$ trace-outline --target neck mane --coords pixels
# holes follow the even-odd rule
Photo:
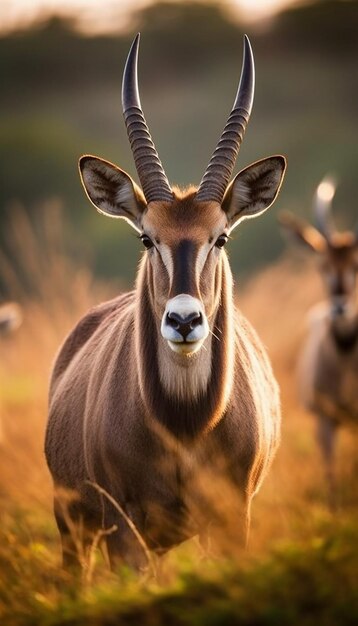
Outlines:
[[[227,407],[232,387],[234,374],[234,307],[232,297],[232,278],[226,255],[223,252],[222,259],[217,268],[218,304],[209,322],[211,331],[199,352],[191,356],[178,355],[171,350],[160,334],[160,321],[154,311],[151,293],[151,270],[150,263],[144,260],[139,271],[136,295],[137,299],[135,323],[136,357],[141,395],[149,417],[177,439],[184,441],[194,440],[199,434],[214,428],[223,415]]]

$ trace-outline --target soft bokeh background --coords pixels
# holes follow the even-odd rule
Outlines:
[[[224,125],[235,95],[242,59],[242,36],[245,31],[250,35],[256,59],[257,81],[254,109],[238,162],[238,168],[272,153],[283,153],[288,157],[289,168],[279,201],[263,219],[243,226],[230,250],[234,271],[243,274],[276,258],[284,248],[276,224],[276,211],[283,208],[309,215],[313,191],[320,178],[328,172],[334,172],[341,181],[336,200],[341,222],[354,221],[354,207],[350,201],[356,194],[358,72],[358,2],[320,2],[285,11],[270,20],[243,23],[243,8],[233,2],[187,2],[147,3],[145,8],[135,10],[136,3],[108,3],[112,32],[109,36],[81,35],[76,29],[76,25],[89,28],[85,2],[78,2],[81,11],[65,21],[55,17],[35,22],[31,30],[0,34],[0,70],[1,80],[0,121],[0,209],[1,231],[13,201],[22,203],[34,218],[43,200],[57,198],[63,203],[72,251],[85,258],[97,274],[132,281],[135,272],[139,249],[126,225],[101,218],[85,198],[77,174],[77,161],[80,153],[93,153],[113,161],[136,177],[122,118],[120,101],[121,75],[128,48],[135,32],[142,31],[140,58],[140,87],[145,114],[170,181],[183,186],[199,182]],[[96,12],[104,20],[107,4],[103,2]],[[89,3],[89,15],[95,15],[95,4]],[[68,1],[61,9],[70,15]]]
[[[324,296],[313,258],[287,254],[276,220],[278,211],[286,208],[310,219],[313,190],[327,172],[334,173],[340,182],[334,202],[337,225],[348,227],[356,223],[358,87],[358,3],[354,1],[305,3],[253,2],[119,2],[4,0],[0,6],[0,300],[13,299],[22,305],[23,323],[14,333],[0,337],[0,502],[2,514],[0,545],[0,615],[4,624],[125,624],[129,605],[139,612],[132,623],[147,624],[331,624],[355,624],[358,613],[356,589],[358,542],[356,523],[358,498],[357,487],[356,434],[348,429],[340,434],[337,456],[338,511],[329,511],[322,467],[314,439],[314,419],[298,406],[295,384],[295,368],[308,308]],[[140,83],[143,108],[170,181],[183,186],[199,182],[225,122],[235,94],[241,65],[243,32],[249,33],[255,53],[257,81],[254,109],[236,169],[276,152],[287,155],[289,165],[285,182],[275,206],[261,218],[244,224],[228,247],[237,285],[236,300],[266,343],[281,387],[284,419],[282,445],[271,472],[255,504],[249,562],[229,570],[202,564],[196,547],[185,547],[167,560],[164,586],[144,590],[125,570],[114,580],[99,562],[90,577],[98,585],[84,593],[59,572],[59,543],[51,511],[51,483],[44,463],[43,444],[49,372],[60,341],[88,307],[132,284],[141,248],[127,224],[101,217],[84,197],[77,171],[77,159],[81,153],[93,153],[115,162],[137,178],[122,119],[120,101],[121,74],[131,39],[139,29],[142,34],[140,57]]]

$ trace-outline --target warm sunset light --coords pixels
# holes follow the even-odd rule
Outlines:
[[[96,0],[3,0],[0,4],[0,31],[6,32],[27,27],[45,20],[54,15],[74,18],[81,30],[92,33],[107,32],[124,29],[127,24],[128,17],[133,10],[155,3],[155,0],[104,0],[100,3]],[[233,14],[237,14],[244,20],[248,22],[270,17],[286,6],[296,3],[296,0],[223,0],[222,5],[228,8]],[[210,0],[208,1],[220,4],[220,0]]]
[[[244,20],[249,21],[253,21],[271,17],[277,13],[285,7],[293,4],[297,4],[297,1],[293,0],[234,0],[233,4],[236,6]]]
[[[6,32],[27,27],[46,20],[54,15],[73,18],[82,30],[90,32],[106,32],[114,29],[118,30],[118,24],[126,25],[126,18],[131,8],[139,8],[149,3],[148,0],[104,0],[100,4],[95,0],[4,0],[0,5],[0,30]]]
[[[222,626],[351,626],[358,623],[357,582],[358,544],[358,230],[356,205],[358,149],[358,0],[0,0],[0,626]]]

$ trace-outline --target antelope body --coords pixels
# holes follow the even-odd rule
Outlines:
[[[334,181],[325,177],[316,190],[314,208],[317,228],[290,214],[283,214],[280,219],[284,227],[297,239],[318,256],[319,268],[327,291],[327,300],[315,306],[308,315],[308,330],[299,363],[299,390],[302,403],[318,417],[318,441],[322,451],[325,464],[325,469],[332,495],[334,472],[334,447],[337,430],[342,424],[358,424],[358,313],[356,295],[356,275],[358,267],[358,238],[352,231],[339,232],[334,228],[331,216],[331,204],[335,191]]]
[[[231,231],[241,220],[261,213],[272,204],[280,187],[285,168],[284,157],[269,157],[246,168],[228,185],[252,105],[254,84],[253,58],[249,42],[245,39],[243,70],[234,107],[225,130],[200,185],[183,192],[170,187],[152,141],[140,105],[137,83],[138,36],[131,47],[124,73],[122,96],[124,115],[142,189],[121,169],[96,157],[86,156],[80,159],[81,178],[88,196],[100,212],[125,219],[139,232],[145,248],[134,291],[94,308],[82,319],[61,348],[52,375],[46,445],[46,455],[56,488],[76,490],[79,500],[71,505],[68,520],[55,494],[55,514],[62,537],[65,563],[74,559],[74,547],[70,532],[72,523],[83,524],[88,541],[97,528],[119,528],[105,538],[111,564],[120,559],[139,567],[144,554],[125,518],[89,483],[96,483],[120,504],[151,550],[160,553],[196,534],[203,537],[210,526],[214,539],[217,530],[228,518],[235,519],[232,541],[245,542],[251,498],[259,487],[278,445],[280,430],[279,394],[267,356],[254,331],[233,304],[231,269],[223,247]]]

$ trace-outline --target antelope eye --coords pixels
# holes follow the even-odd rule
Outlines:
[[[152,248],[154,244],[153,243],[150,238],[146,235],[141,235],[141,237],[140,238],[145,248],[148,249]]]
[[[220,236],[219,236],[215,244],[216,247],[221,248],[227,243],[228,239],[228,237],[224,234]]]

